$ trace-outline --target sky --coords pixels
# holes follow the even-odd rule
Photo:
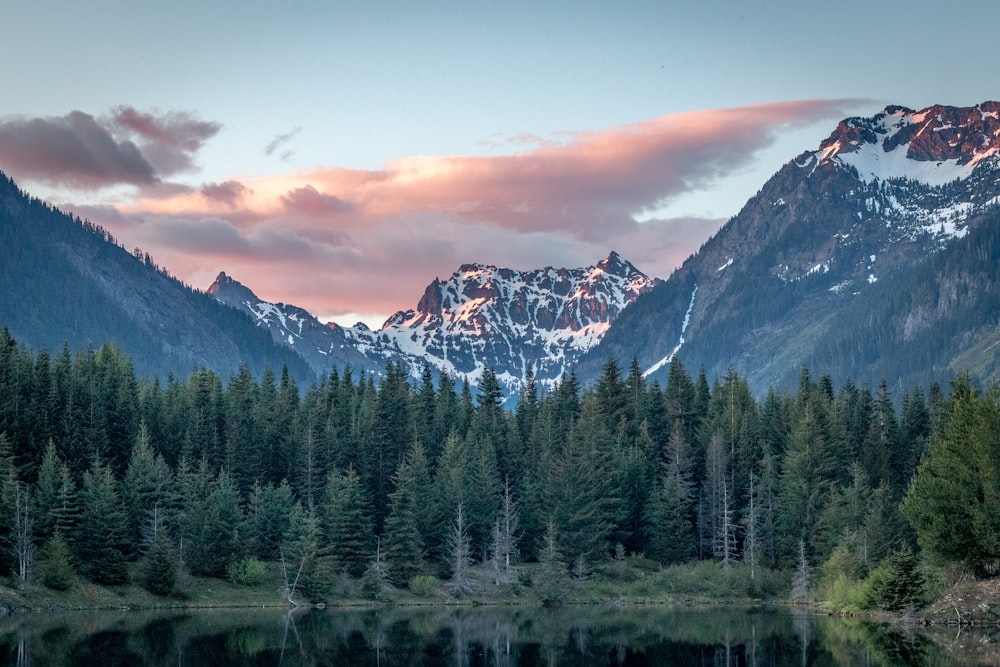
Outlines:
[[[5,4],[0,32],[0,56],[6,64],[0,87],[0,169],[28,192],[106,228],[128,249],[139,247],[178,279],[204,290],[222,270],[269,301],[296,304],[325,321],[378,325],[392,313],[414,307],[427,285],[471,262],[522,269],[590,266],[614,249],[645,273],[665,278],[729,219],[786,162],[821,143],[846,116],[870,116],[892,103],[919,109],[935,104],[969,106],[998,97],[993,30],[1000,24],[1000,4],[992,0],[953,0],[947,4],[910,0],[725,0],[637,2],[405,2],[293,0],[262,1],[40,0]]]

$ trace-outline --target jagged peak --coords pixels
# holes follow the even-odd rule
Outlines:
[[[623,277],[629,277],[635,275],[644,275],[629,261],[621,257],[617,251],[612,250],[607,257],[601,260],[596,264],[596,268],[600,269],[606,273],[616,275]]]
[[[221,271],[207,290],[207,293],[217,297],[224,292],[233,295],[238,295],[240,300],[250,299],[251,300],[257,300],[256,294],[251,290],[235,279],[228,275],[225,271]]]
[[[934,105],[918,111],[899,105],[887,105],[883,111],[870,117],[853,117],[842,120],[832,134],[820,143],[819,150],[804,153],[794,160],[795,165],[813,172],[823,164],[833,168],[852,168],[863,181],[906,179],[933,185],[940,185],[970,176],[976,167],[984,162],[993,163],[1000,154],[1000,102],[986,101],[972,107]]]

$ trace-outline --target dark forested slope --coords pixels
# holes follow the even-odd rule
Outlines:
[[[21,192],[13,182],[0,174],[0,326],[6,326],[17,339],[35,349],[58,351],[65,343],[76,351],[112,342],[130,357],[141,374],[186,376],[193,368],[209,367],[224,375],[235,373],[243,363],[259,375],[266,365],[279,369],[286,364],[294,376],[303,380],[313,377],[306,364],[293,352],[274,345],[265,331],[258,330],[246,315],[180,283],[158,268],[147,254],[123,250],[106,231],[66,214]]]

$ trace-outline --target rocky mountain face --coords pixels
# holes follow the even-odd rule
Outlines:
[[[997,348],[985,349],[997,340],[998,312],[990,306],[995,297],[1000,250],[995,238],[1000,216],[1000,103],[989,102],[970,108],[935,106],[919,111],[893,106],[870,118],[846,118],[816,150],[807,151],[785,164],[741,210],[671,277],[639,300],[614,323],[601,344],[581,363],[581,378],[593,377],[609,354],[621,359],[638,358],[651,377],[663,372],[668,361],[676,354],[686,366],[704,366],[710,377],[736,368],[757,391],[793,383],[804,363],[839,380],[919,382],[947,378],[962,365],[984,378],[998,374]]]
[[[275,340],[294,348],[320,373],[348,362],[353,368],[378,371],[389,360],[403,364],[414,377],[419,376],[426,361],[437,371],[477,383],[486,367],[492,368],[508,392],[516,393],[529,369],[540,383],[551,383],[572,368],[581,355],[598,343],[611,324],[630,303],[657,283],[614,252],[594,266],[576,269],[553,268],[525,271],[475,264],[464,265],[447,280],[434,279],[414,309],[395,313],[375,332],[361,324],[346,329],[335,324],[323,324],[298,307],[262,302],[250,290],[222,273],[208,291],[213,296],[250,314],[259,325],[267,328]]]

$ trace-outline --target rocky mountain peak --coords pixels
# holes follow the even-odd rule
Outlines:
[[[1000,151],[1000,102],[988,101],[973,107],[959,107],[936,105],[917,111],[901,106],[888,106],[881,112],[871,117],[853,117],[841,121],[831,135],[820,144],[819,150],[802,154],[795,162],[801,167],[813,170],[823,165],[854,168],[865,182],[892,179],[908,179],[932,185],[940,185],[969,176],[976,165],[995,157]]]
[[[207,288],[207,293],[213,296],[218,300],[232,304],[249,301],[253,301],[257,300],[256,295],[248,288],[222,271],[218,275],[213,283]]]
[[[819,360],[868,381],[891,366],[879,359],[906,360],[891,372],[917,372],[907,354],[925,354],[925,369],[948,366],[952,356],[975,340],[984,349],[996,342],[993,319],[973,333],[958,320],[947,323],[949,338],[936,331],[941,319],[957,311],[956,284],[969,285],[970,303],[975,303],[978,286],[994,284],[992,276],[977,276],[976,289],[961,279],[945,278],[939,263],[958,253],[962,259],[949,266],[997,266],[990,229],[1000,210],[1000,102],[989,101],[970,107],[935,105],[918,111],[902,106],[889,106],[871,117],[845,118],[819,146],[786,163],[734,217],[636,308],[628,309],[612,326],[597,349],[580,363],[579,378],[593,381],[606,357],[637,358],[650,375],[661,373],[676,356],[719,376],[731,368],[747,375],[757,390],[787,382],[804,361]],[[904,353],[897,352],[923,336],[938,336],[937,343]],[[969,310],[963,316],[970,322],[982,321]]]

